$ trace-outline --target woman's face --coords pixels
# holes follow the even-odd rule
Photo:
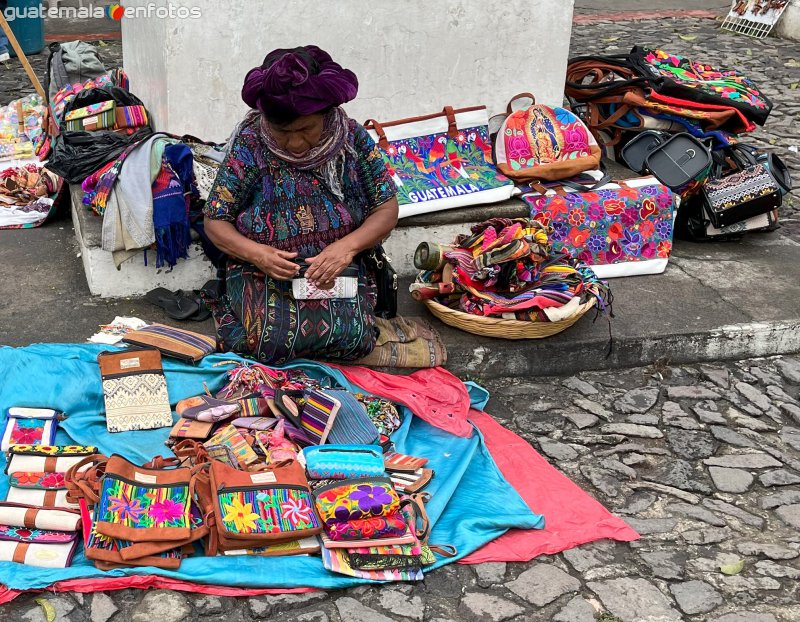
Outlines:
[[[301,157],[318,145],[321,139],[324,125],[324,114],[319,113],[301,117],[286,125],[280,125],[268,122],[270,130],[275,141],[279,147],[297,157]]]

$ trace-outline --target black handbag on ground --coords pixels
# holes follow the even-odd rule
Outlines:
[[[715,155],[716,164],[713,178],[708,181],[702,189],[705,211],[712,224],[717,228],[725,227],[774,210],[781,206],[783,189],[767,166],[766,161],[761,162],[748,158],[749,153],[737,149],[725,154]],[[723,164],[732,164],[735,171],[725,176],[721,174]],[[729,159],[725,160],[725,155],[730,155]],[[788,178],[789,188],[792,180]]]
[[[375,278],[377,290],[377,301],[374,311],[376,316],[385,319],[391,319],[397,316],[398,279],[397,274],[390,262],[381,244],[372,249],[361,253],[361,258],[367,269]]]

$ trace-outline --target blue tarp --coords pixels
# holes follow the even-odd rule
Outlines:
[[[433,527],[430,539],[431,544],[453,544],[459,552],[453,559],[440,558],[431,569],[465,556],[512,528],[543,528],[544,518],[532,512],[514,488],[503,478],[476,428],[471,438],[459,438],[414,417],[404,408],[404,425],[392,436],[398,451],[427,457],[436,475],[426,489],[433,494],[427,509]],[[95,445],[106,455],[116,453],[141,464],[156,455],[171,455],[164,445],[168,429],[113,434],[106,432],[101,384],[96,355],[109,347],[91,345],[39,344],[23,348],[0,347],[0,416],[4,423],[6,410],[11,406],[50,407],[67,413],[56,440],[57,444]],[[326,571],[318,557],[221,557],[209,558],[198,556],[185,559],[177,572],[148,567],[99,571],[80,552],[70,568],[56,571],[0,561],[0,584],[18,590],[44,588],[60,580],[109,576],[156,575],[205,584],[257,588],[317,587],[326,589],[343,588],[367,582]],[[218,364],[240,358],[231,355],[211,355],[195,366],[164,358],[164,367],[172,405],[181,399],[203,393],[203,381],[214,392],[226,383],[226,373],[234,364]],[[300,368],[316,378],[328,377],[346,388],[355,388],[335,369],[309,361],[298,361],[286,368]],[[478,386],[470,386],[470,394],[476,406],[486,402],[487,393]],[[0,474],[0,498],[5,498],[9,478]]]

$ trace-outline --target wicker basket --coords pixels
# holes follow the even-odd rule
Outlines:
[[[565,330],[574,324],[597,303],[593,297],[587,302],[580,306],[574,315],[566,319],[554,322],[541,322],[512,320],[479,316],[451,309],[433,300],[427,300],[423,301],[432,314],[444,323],[459,329],[478,335],[507,339],[537,339],[549,337]]]

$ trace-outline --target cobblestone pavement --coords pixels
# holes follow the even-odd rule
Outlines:
[[[46,595],[64,620],[94,622],[207,620],[232,622],[255,619],[304,622],[467,621],[522,621],[591,622],[602,610],[606,619],[630,622],[678,620],[729,622],[788,622],[800,617],[800,358],[748,360],[725,365],[638,369],[587,373],[564,379],[500,380],[487,384],[493,396],[488,409],[497,419],[527,439],[557,467],[638,530],[643,538],[635,543],[597,542],[526,564],[451,565],[429,574],[423,584],[357,588],[339,592],[232,599],[164,591],[145,592],[132,590],[96,595]],[[6,605],[3,619],[37,621],[44,617],[30,595]]]
[[[232,622],[255,619],[312,622],[354,622],[478,620],[505,621],[553,620],[557,622],[689,620],[717,622],[789,622],[800,617],[800,360],[771,358],[719,365],[588,373],[568,379],[505,380],[488,383],[493,395],[488,411],[526,438],[556,466],[641,532],[642,540],[632,543],[600,542],[525,564],[450,565],[429,575],[423,584],[359,588],[339,592],[233,599],[160,591],[127,590],[91,595],[44,595],[57,610],[57,619],[94,622],[203,620]],[[800,76],[800,45],[773,39],[761,42],[720,32],[713,21],[684,19],[617,23],[604,22],[574,28],[572,53],[621,52],[635,43],[650,44],[717,63],[739,66],[757,81],[778,106],[766,126],[753,135],[751,141],[779,152],[800,179],[800,156],[788,148],[800,145],[800,103],[795,92]],[[33,596],[24,596],[3,607],[2,619],[37,622],[45,619]],[[0,67],[0,104],[31,91],[22,71]],[[786,230],[800,236],[800,218],[790,206],[782,216]],[[101,51],[109,60],[121,58],[120,42],[111,42]],[[45,55],[31,57],[41,74]]]

